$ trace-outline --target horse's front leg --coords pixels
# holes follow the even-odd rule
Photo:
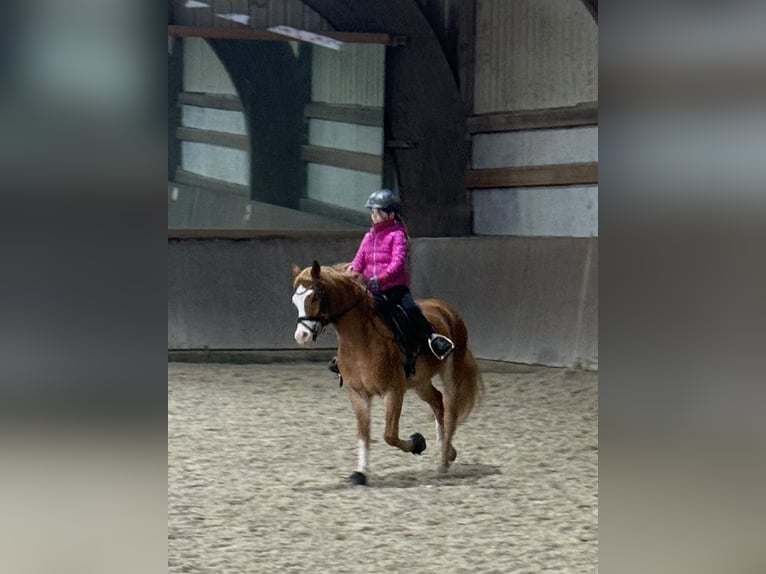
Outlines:
[[[355,484],[363,485],[366,484],[366,475],[368,471],[368,457],[370,441],[370,398],[367,394],[363,394],[354,390],[349,385],[348,390],[349,399],[356,416],[357,420],[358,457],[357,470],[350,475],[349,481]]]
[[[411,452],[414,454],[421,454],[426,448],[426,442],[424,438],[420,433],[416,433],[410,436],[408,440],[403,440],[399,438],[399,421],[401,413],[404,395],[403,390],[392,390],[385,394],[385,410],[386,408],[384,439],[387,444],[394,446],[405,452]]]

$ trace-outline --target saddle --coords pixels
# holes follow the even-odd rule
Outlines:
[[[406,377],[409,377],[415,373],[415,363],[421,350],[421,344],[414,323],[401,305],[392,303],[386,296],[377,292],[374,296],[376,309],[391,329],[395,340],[405,354],[404,368]]]

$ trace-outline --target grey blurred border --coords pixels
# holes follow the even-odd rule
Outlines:
[[[601,569],[605,572],[760,572],[766,570],[766,553],[757,537],[759,516],[763,517],[766,431],[762,410],[766,397],[763,373],[766,277],[764,252],[766,223],[766,79],[764,73],[766,5],[754,2],[690,2],[602,3],[599,17],[600,253],[600,517]]]

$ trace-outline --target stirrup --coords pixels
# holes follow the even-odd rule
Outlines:
[[[441,361],[445,359],[454,349],[454,344],[452,340],[442,335],[434,333],[429,337],[428,342],[429,348],[434,356]],[[441,351],[435,349],[434,341],[438,341],[442,344],[437,346],[443,345]]]

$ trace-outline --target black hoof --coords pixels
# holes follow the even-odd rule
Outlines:
[[[426,448],[426,441],[424,437],[419,433],[415,433],[409,437],[413,444],[412,452],[414,455],[418,455],[422,453]]]
[[[356,485],[366,485],[367,479],[365,474],[357,471],[355,471],[349,476],[348,481]]]

